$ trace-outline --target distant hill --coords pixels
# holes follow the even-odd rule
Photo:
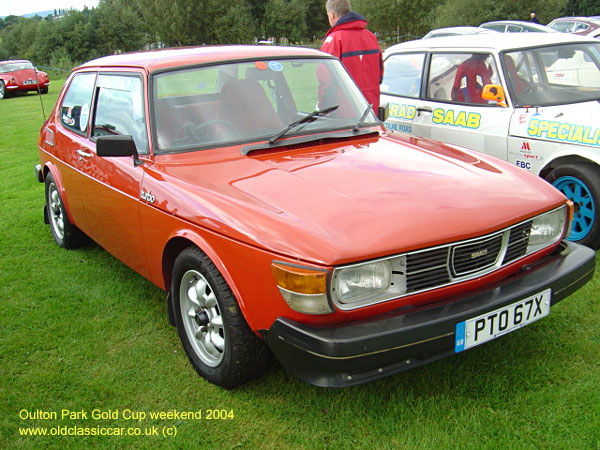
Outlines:
[[[54,10],[46,10],[48,11],[43,11],[37,12],[21,15],[21,17],[29,18],[33,17],[37,15],[43,18],[48,17],[46,16],[54,14]],[[2,18],[8,17],[6,16],[0,16]]]

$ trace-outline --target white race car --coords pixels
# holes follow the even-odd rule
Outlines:
[[[384,77],[381,86],[381,105],[387,105],[386,125],[389,131],[430,138],[480,151],[501,158],[548,180],[575,203],[575,217],[569,238],[596,249],[600,248],[600,44],[599,40],[556,33],[506,34],[460,36],[407,42],[390,47],[384,54]]]

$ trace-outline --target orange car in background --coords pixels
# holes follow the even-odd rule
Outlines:
[[[420,138],[390,137],[338,59],[315,50],[273,46],[230,46],[163,50],[111,56],[89,62],[73,70],[39,136],[37,178],[45,184],[45,216],[57,244],[67,249],[80,246],[90,238],[167,293],[167,311],[193,367],[207,380],[225,387],[235,387],[262,372],[272,353],[288,371],[311,383],[322,386],[346,386],[370,381],[474,347],[546,316],[554,305],[587,282],[594,273],[594,251],[563,240],[572,218],[572,206],[560,192],[542,180],[494,157]]]
[[[42,94],[48,93],[50,81],[47,73],[37,70],[30,61],[22,60],[11,60],[7,61],[0,61],[0,100],[16,93],[25,93],[31,91],[38,91]]]

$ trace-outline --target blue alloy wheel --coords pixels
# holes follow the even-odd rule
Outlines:
[[[595,212],[595,208],[593,198],[591,193],[587,186],[581,180],[571,176],[564,176],[555,180],[552,184],[566,196],[570,200],[574,203],[574,217],[570,233],[567,238],[572,241],[579,241],[585,238],[590,232],[594,224]]]

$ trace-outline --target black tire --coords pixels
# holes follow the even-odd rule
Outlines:
[[[225,388],[231,388],[244,383],[262,373],[270,359],[270,351],[264,342],[255,335],[249,327],[229,286],[211,260],[196,247],[187,247],[175,260],[172,277],[171,292],[176,325],[183,347],[192,365],[199,374],[210,382]]]
[[[48,92],[48,87],[44,87],[46,88],[41,88],[40,91],[41,94],[47,94]]]
[[[51,173],[48,173],[45,180],[45,188],[46,210],[47,218],[54,238],[58,246],[67,249],[74,249],[86,244],[90,240],[85,234],[69,221],[61,196],[56,183]]]
[[[598,166],[592,163],[580,163],[576,164],[565,164],[554,169],[545,179],[564,193],[568,198],[574,202],[575,209],[573,225],[569,239],[597,250],[600,246],[600,170]]]
[[[5,86],[4,82],[1,79],[0,81],[0,99],[3,99],[8,97],[8,93]]]

